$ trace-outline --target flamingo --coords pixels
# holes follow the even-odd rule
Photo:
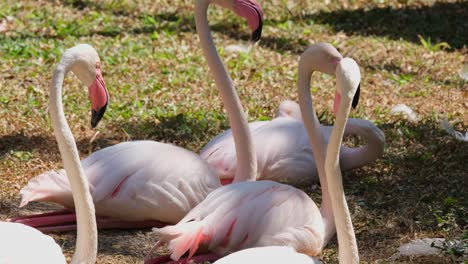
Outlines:
[[[108,101],[107,91],[101,74],[99,57],[92,46],[85,44],[81,44],[66,50],[55,70],[50,91],[49,107],[53,127],[72,192],[77,218],[77,237],[76,248],[71,263],[95,263],[97,252],[97,230],[95,216],[95,210],[84,171],[80,163],[79,156],[75,141],[64,115],[62,101],[62,86],[63,80],[68,71],[72,71],[79,79],[89,87],[90,98],[92,105],[92,127],[96,126],[104,114]],[[67,263],[60,248],[51,237],[43,234],[34,228],[18,223],[1,222],[0,227],[0,263]]]
[[[171,252],[170,259],[177,261],[189,250],[189,260],[202,245],[220,256],[228,253],[253,247],[288,245],[299,252],[312,256],[317,256],[335,233],[335,221],[343,220],[333,216],[335,205],[342,209],[347,209],[336,196],[344,196],[342,183],[325,172],[325,143],[318,119],[314,111],[310,97],[310,77],[314,70],[332,75],[336,73],[338,80],[334,111],[342,113],[340,102],[342,95],[346,104],[350,96],[356,95],[352,105],[357,106],[360,74],[356,64],[349,63],[349,58],[343,59],[340,53],[328,43],[318,43],[308,48],[301,56],[299,64],[299,74],[298,85],[301,108],[310,142],[317,161],[322,191],[322,206],[320,210],[307,194],[300,190],[291,186],[272,181],[239,182],[219,188],[211,193],[176,225],[153,229],[159,240],[149,254],[162,245],[166,244]],[[345,244],[353,244],[349,241],[342,241],[344,229],[338,224],[339,242]],[[330,140],[331,144],[336,144],[337,133],[333,131]],[[151,260],[148,256],[145,263],[160,263],[158,258]],[[334,167],[326,169],[330,172],[335,172]],[[340,217],[350,212],[339,213]]]
[[[251,132],[255,146],[258,164],[257,171],[257,180],[268,180],[279,181],[296,186],[318,181],[317,170],[311,147],[309,143],[298,104],[290,100],[280,103],[278,116],[270,121],[257,121],[249,123],[249,128]],[[340,164],[343,171],[354,169],[373,162],[383,154],[385,142],[385,134],[371,122],[367,120],[350,118],[347,123],[345,135],[357,135],[367,139],[367,144],[356,148],[343,146],[340,155]],[[224,184],[232,183],[236,170],[236,154],[232,138],[232,131],[229,129],[220,134],[210,141],[200,152],[200,156],[208,162]],[[326,143],[328,142],[332,128],[331,126],[321,126],[321,130],[324,135]]]
[[[205,161],[196,154],[179,147],[152,141],[136,141],[121,143],[98,151],[81,161],[89,180],[91,192],[97,212],[99,228],[140,228],[160,226],[177,223],[188,212],[205,198],[210,192],[221,186],[220,180]],[[69,211],[73,206],[68,184],[65,180],[65,170],[46,172],[33,179],[21,190],[22,200],[20,206],[24,206],[33,201],[50,201],[63,205],[68,211],[53,212],[35,216],[18,217],[11,220],[38,228],[45,232],[74,230],[74,213]],[[204,18],[208,31],[199,31],[200,39],[206,58],[215,78],[233,130],[236,144],[245,147],[239,142],[247,142],[247,151],[253,153],[250,135],[243,125],[247,126],[247,121],[231,80],[215,49],[209,30],[206,14]],[[246,19],[253,32],[252,39],[258,40],[261,33],[263,10],[254,0],[220,0],[213,2],[233,11]],[[256,161],[245,156],[236,158],[245,169],[239,170],[236,177],[237,181],[254,180]],[[199,1],[207,4],[209,1]]]
[[[332,208],[335,221],[337,228],[339,251],[339,263],[359,263],[359,257],[356,240],[348,209],[344,195],[341,173],[339,165],[340,159],[339,154],[347,120],[354,96],[359,86],[360,77],[359,68],[353,60],[345,57],[336,68],[338,94],[344,96],[336,101],[335,109],[338,109],[337,118],[332,130],[326,153],[325,166],[329,189],[335,191],[330,193],[331,199],[333,204]],[[268,263],[286,263],[307,264],[320,263],[320,261],[312,257],[296,252],[294,248],[283,246],[271,246],[267,247],[261,247],[242,250],[231,254],[215,262],[214,264],[230,264],[241,263],[245,264],[265,262],[266,259]],[[306,116],[310,116],[309,108],[305,105],[311,104],[309,95],[304,94],[303,106],[302,110]],[[310,93],[310,90],[301,90],[305,93]]]

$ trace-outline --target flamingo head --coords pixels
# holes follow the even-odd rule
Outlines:
[[[238,15],[246,19],[250,28],[252,31],[252,40],[257,41],[260,39],[262,31],[263,23],[263,11],[260,5],[254,0],[212,0],[212,2],[224,7],[232,10]]]
[[[360,92],[360,81],[361,77],[359,67],[353,59],[349,58],[344,58],[338,62],[336,67],[337,89],[335,94],[334,107],[334,112],[335,116],[338,111],[341,101],[344,100],[351,101],[351,105],[354,109],[357,105],[359,100]]]
[[[67,50],[62,58],[62,63],[67,64],[67,69],[73,72],[88,88],[89,97],[91,102],[91,126],[95,128],[102,118],[106,110],[108,103],[108,93],[102,74],[100,59],[95,49],[91,46],[87,44],[79,44]]]
[[[260,40],[261,35],[263,26],[263,17],[264,13],[260,5],[254,0],[234,0],[234,12],[238,15],[245,18],[247,21],[249,26],[252,31],[252,40],[256,41]]]

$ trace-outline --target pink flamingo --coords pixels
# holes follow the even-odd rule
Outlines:
[[[248,124],[255,144],[257,159],[257,180],[273,180],[297,186],[306,183],[316,182],[318,178],[316,165],[312,151],[301,116],[299,105],[292,101],[285,101],[280,104],[278,117],[270,121],[256,121]],[[373,162],[383,154],[385,139],[384,133],[370,121],[361,119],[349,119],[346,126],[345,135],[357,135],[367,139],[367,145],[354,148],[343,146],[340,153],[340,164],[343,171],[354,169]],[[232,136],[232,131],[229,129],[220,134],[210,141],[200,152],[200,156],[208,162],[225,185],[233,181],[236,170],[236,153]],[[332,128],[331,126],[320,126],[326,142],[328,142]]]
[[[99,228],[138,228],[160,226],[177,223],[188,212],[199,203],[212,191],[221,186],[219,179],[204,160],[196,154],[176,146],[150,141],[138,141],[121,143],[98,151],[81,161],[90,183],[90,189],[97,212]],[[236,146],[250,153],[254,153],[247,127],[247,121],[232,82],[214,47],[210,32],[199,32],[204,52],[217,84],[233,130]],[[61,204],[68,209],[73,209],[70,190],[66,181],[64,171],[49,171],[33,179],[21,191],[22,198],[21,207],[32,201],[50,201]],[[75,228],[74,222],[75,216],[73,212],[63,211],[36,216],[15,218],[10,221],[26,224],[47,232],[71,230]],[[220,0],[215,3],[230,9],[247,20],[253,32],[253,39],[258,40],[261,33],[263,10],[254,0]],[[246,156],[238,156],[239,163],[244,169],[237,172],[236,181],[255,180],[256,161]],[[208,28],[206,12],[205,21]]]
[[[331,135],[331,139],[327,147],[327,153],[325,161],[325,167],[329,189],[338,191],[331,192],[334,218],[336,223],[339,243],[339,263],[359,263],[358,249],[354,232],[343,191],[342,179],[339,164],[339,154],[342,138],[354,95],[359,84],[360,75],[358,66],[353,60],[345,58],[337,68],[337,78],[339,93],[345,95],[339,104],[337,118]],[[233,253],[215,262],[214,264],[226,264],[243,263],[243,264],[267,262],[268,263],[283,263],[310,264],[321,263],[316,259],[297,252],[294,248],[283,246],[268,246],[264,247],[250,248]],[[310,111],[306,106],[303,109],[304,112]],[[306,98],[305,105],[308,103]]]
[[[317,256],[334,234],[336,219],[340,244],[353,245],[351,237],[342,235],[349,229],[342,229],[341,220],[346,222],[350,219],[346,204],[341,203],[345,200],[336,199],[344,196],[341,179],[333,178],[335,167],[327,168],[328,174],[325,174],[325,143],[316,114],[313,109],[310,93],[310,77],[314,70],[330,74],[336,73],[338,81],[334,112],[340,111],[340,116],[348,102],[356,106],[358,97],[360,74],[356,63],[348,58],[343,59],[340,53],[329,44],[319,43],[309,48],[302,54],[299,64],[299,75],[298,86],[302,115],[307,122],[304,123],[317,161],[322,193],[322,206],[320,210],[307,194],[291,186],[271,181],[241,182],[221,187],[209,194],[205,200],[189,212],[177,225],[153,229],[160,239],[151,251],[166,243],[171,253],[170,258],[176,261],[189,250],[189,260],[201,246],[221,255],[247,248],[254,247],[287,245],[302,253],[312,256]],[[329,143],[336,147],[338,132],[333,131]],[[147,259],[145,263],[161,263],[160,258],[153,260]],[[350,246],[353,256],[357,247]],[[330,148],[331,153],[338,155],[339,147],[337,152]],[[336,212],[334,207],[338,208],[344,212]],[[341,97],[344,99],[343,107],[340,103]],[[336,122],[342,122],[343,118],[339,117]],[[337,145],[342,145],[340,139]],[[334,213],[340,215],[334,218]],[[244,151],[243,155],[250,155]],[[340,124],[339,129],[345,126]],[[346,248],[342,251],[351,251]],[[327,165],[334,164],[329,161]]]
[[[107,91],[101,74],[99,58],[95,49],[85,43],[66,50],[54,72],[50,93],[49,106],[52,124],[67,175],[71,186],[73,197],[70,201],[75,204],[78,223],[76,249],[71,263],[95,263],[97,252],[97,232],[94,207],[88,186],[88,182],[80,162],[75,140],[64,115],[62,101],[62,83],[68,71],[72,71],[81,81],[87,85],[92,105],[92,127],[96,126],[104,114],[108,101]],[[51,237],[44,235],[36,229],[17,223],[0,222],[0,263],[66,263],[66,259],[60,248]]]

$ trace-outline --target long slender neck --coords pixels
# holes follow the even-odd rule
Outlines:
[[[340,263],[359,263],[358,249],[353,227],[343,188],[341,171],[339,165],[339,153],[345,128],[351,106],[351,102],[350,98],[342,97],[341,102],[336,120],[332,130],[327,149],[325,163],[325,167],[328,184],[337,231],[339,250],[339,257]]]
[[[368,144],[355,148],[346,148],[341,151],[340,165],[342,170],[349,170],[360,167],[373,162],[383,154],[385,143],[385,136],[383,132],[371,122],[367,120],[350,118],[349,117],[344,135],[356,135],[366,139]]]
[[[195,17],[196,27],[200,40],[203,51],[218,88],[225,108],[227,113],[230,125],[232,129],[236,149],[237,165],[237,171],[233,182],[248,181],[253,181],[256,179],[257,167],[257,161],[254,147],[248,125],[247,119],[234,87],[233,82],[230,77],[216,50],[210,31],[209,24],[207,18],[207,11],[209,4],[209,0],[195,0]]]
[[[298,94],[302,117],[304,121],[304,125],[308,134],[309,139],[317,166],[318,173],[321,186],[322,196],[321,214],[325,224],[324,246],[326,245],[336,231],[335,227],[330,197],[328,189],[327,179],[325,173],[325,155],[326,147],[325,140],[321,132],[320,124],[313,107],[312,99],[310,91],[310,81],[312,73],[314,69],[310,58],[303,55],[300,60],[299,66],[298,83]],[[308,54],[309,56],[313,56],[313,54]]]
[[[64,115],[62,103],[62,85],[66,72],[65,67],[59,64],[54,73],[50,93],[49,106],[52,123],[54,131],[59,147],[63,162],[71,187],[76,211],[77,221],[77,239],[75,252],[73,257],[71,263],[95,263],[97,252],[97,229],[96,225],[94,204],[89,189],[89,185],[80,162],[79,156],[75,141]]]

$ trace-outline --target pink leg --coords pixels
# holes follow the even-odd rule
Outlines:
[[[223,186],[226,185],[230,184],[232,183],[234,179],[232,178],[228,178],[230,179],[220,179],[221,183]]]
[[[65,210],[52,211],[52,212],[38,214],[26,216],[21,216],[12,218],[7,220],[9,222],[17,222],[18,220],[35,218],[40,217],[46,216],[50,216],[66,214],[72,213],[72,211],[67,209],[63,209]]]
[[[76,217],[75,213],[71,212],[72,213],[55,214],[51,214],[44,216],[35,216],[28,218],[18,219],[13,222],[18,223],[19,223],[27,225],[33,227],[39,227],[48,226],[66,223],[73,223],[76,221]]]
[[[151,259],[145,260],[144,264],[180,264],[191,263],[196,264],[203,263],[207,261],[212,262],[217,260],[221,257],[215,254],[203,254],[205,255],[200,255],[192,257],[191,259],[183,258],[176,261],[171,260],[169,255],[162,256]]]
[[[63,215],[37,217],[29,219],[24,219],[16,221],[18,223],[22,223],[29,226],[34,227],[44,233],[52,233],[72,231],[76,230],[76,215],[73,213],[69,213],[71,214]],[[97,217],[97,225],[98,229],[141,229],[157,227],[159,228],[167,225],[167,223],[152,220],[142,221],[137,221],[131,222],[118,220],[105,217]]]

